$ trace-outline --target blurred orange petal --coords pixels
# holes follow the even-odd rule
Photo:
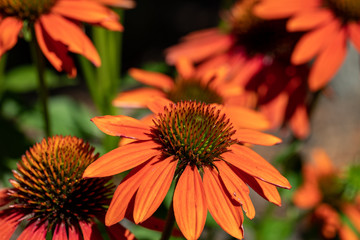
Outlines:
[[[264,130],[268,128],[269,128],[269,122],[265,117],[264,115],[254,110],[243,107],[230,105],[232,106],[225,105],[223,109],[228,116],[233,119],[233,123],[239,128],[246,128],[260,130]]]
[[[195,69],[194,67],[188,59],[184,58],[180,58],[176,63],[176,68],[178,72],[183,78],[187,79],[191,78],[194,74],[195,73]]]
[[[297,14],[288,20],[287,25],[287,30],[290,31],[303,31],[312,29],[321,26],[322,24],[326,24],[334,19],[334,16],[332,12],[326,9],[316,9],[312,11],[307,11],[301,12]]]
[[[168,91],[172,89],[174,85],[174,82],[172,78],[164,74],[160,73],[147,71],[139,69],[133,68],[129,70],[129,75],[138,81],[148,85],[151,86]]]
[[[355,23],[350,22],[348,25],[348,33],[351,40],[358,52],[360,52],[360,24],[359,22]]]
[[[25,228],[18,237],[17,239],[20,240],[44,240],[46,239],[47,229],[45,224],[44,223],[40,223],[40,221],[34,221],[27,225]],[[64,230],[65,234],[63,232],[55,231],[58,229],[55,229],[53,236],[54,239],[62,240],[66,240],[68,239],[66,233],[65,226],[64,228],[60,230]]]
[[[7,17],[2,20],[0,20],[0,58],[5,52],[14,47],[17,42],[18,36],[23,26],[23,22],[20,20],[14,17]]]
[[[112,102],[112,104],[117,107],[123,107],[140,108],[144,108],[146,107],[149,100],[150,99],[155,96],[166,97],[165,93],[162,91],[157,89],[149,88],[138,88],[140,89],[129,90],[131,91],[121,92]]]

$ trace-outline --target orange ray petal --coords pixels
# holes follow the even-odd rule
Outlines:
[[[0,57],[7,51],[10,49],[14,47],[17,42],[19,32],[20,32],[23,26],[23,22],[20,20],[16,18],[12,17],[7,17],[2,20],[0,20]]]
[[[173,200],[173,204],[174,212],[177,224],[184,235],[188,239],[198,239],[205,225],[207,209],[206,205],[205,194],[201,177],[196,167],[192,167],[188,165],[183,172],[180,177],[175,190]]]
[[[360,232],[360,210],[358,206],[354,205],[353,205],[348,204],[343,207],[343,210],[346,215],[350,220],[351,222],[358,232]]]
[[[235,201],[231,201],[231,196],[226,192],[224,184],[220,180],[218,172],[209,168],[205,167],[204,170],[203,181],[207,204],[210,212],[216,222],[228,233],[232,236],[239,239],[243,239],[243,216],[241,207],[239,203]]]
[[[135,235],[130,232],[131,231],[127,229],[122,226],[123,225],[118,224],[114,224],[114,225],[108,227],[107,225],[106,227],[106,231],[109,236],[111,240],[136,240]],[[102,239],[101,237],[100,239]]]
[[[109,5],[116,7],[126,8],[131,9],[129,8],[134,8],[136,4],[133,0],[96,0],[98,1],[102,3],[102,4]]]
[[[345,58],[347,49],[346,44],[346,33],[345,29],[340,29],[336,35],[329,35],[324,37],[331,39],[331,42],[327,45],[325,49],[322,50],[312,66],[309,76],[309,87],[312,91],[316,91],[325,86],[328,81],[333,77],[341,66]]]
[[[290,124],[291,128],[297,138],[304,139],[309,135],[310,131],[309,119],[306,107],[304,104],[298,105],[293,115],[290,120]]]
[[[159,159],[155,158],[151,160],[140,165],[129,172],[119,185],[116,190],[111,201],[110,205],[105,217],[105,222],[106,226],[110,226],[120,221],[124,218],[129,205],[131,200],[138,189],[144,178],[148,173],[149,169],[153,167],[153,163]]]
[[[287,23],[287,30],[290,31],[305,31],[322,25],[332,21],[334,18],[333,12],[327,9],[316,9],[312,11],[306,11],[298,14],[291,18]]]
[[[146,135],[150,133],[150,128],[139,120],[126,116],[119,115],[117,116],[106,115],[106,116],[95,117],[90,120],[103,132],[109,135],[114,136],[118,136],[146,140],[150,138]]]
[[[103,6],[99,3],[95,1],[81,0],[74,1],[72,0],[63,0],[59,1],[53,6],[52,11],[53,12],[71,19],[92,24],[98,24],[104,27],[114,31],[122,31],[123,29],[122,25],[119,22],[119,16],[114,12],[108,8]]]
[[[290,189],[291,186],[287,179],[280,174],[277,169],[276,169],[269,163],[259,155],[255,152],[247,147],[235,144],[230,147],[231,151],[223,153],[222,156],[224,160],[236,167],[252,176],[269,183],[280,187]]]
[[[112,102],[113,105],[117,107],[134,108],[144,108],[146,107],[149,100],[150,99],[155,96],[159,96],[165,98],[166,94],[162,91],[157,89],[149,88],[140,88],[138,89],[132,90],[120,93]]]
[[[1,237],[3,237],[3,239],[10,239],[13,234],[18,226],[20,222],[19,220],[23,217],[24,217],[24,215],[19,213],[20,212],[15,211],[12,209],[7,209],[0,211],[0,227]]]
[[[172,101],[167,99],[168,98],[158,97],[153,97],[153,98],[148,100],[147,106],[155,115],[164,112],[164,108],[165,106],[169,106],[171,104],[175,104]]]
[[[138,81],[145,84],[167,91],[171,90],[174,86],[174,82],[172,78],[164,74],[156,72],[152,72],[134,68],[129,69],[129,75]]]
[[[25,228],[18,237],[17,239],[20,240],[44,240],[46,239],[47,229],[45,224],[39,222],[41,221],[35,221],[26,226]],[[61,239],[67,240],[66,231],[65,234],[65,238],[56,238],[56,230],[55,230],[53,238],[56,239],[63,240]]]
[[[264,115],[251,109],[248,109],[244,107],[235,106],[231,105],[233,106],[224,106],[224,110],[227,116],[228,115],[232,120],[233,124],[237,126],[239,128],[247,128],[259,130],[264,130],[268,128],[269,128],[269,122],[265,117]]]
[[[310,60],[324,48],[329,42],[332,37],[338,32],[340,28],[340,24],[337,20],[333,20],[327,24],[316,29],[303,35],[302,37],[296,45],[291,57],[291,62],[294,64],[301,64],[305,63]]]
[[[117,148],[105,154],[89,165],[86,169],[83,175],[84,178],[97,177],[103,177],[115,175],[122,172],[126,171],[139,165],[153,157],[162,154],[156,148],[160,146],[152,141],[136,141],[123,146]]]
[[[248,143],[260,145],[270,146],[281,143],[282,141],[281,139],[272,135],[249,129],[236,129],[236,133],[232,137],[243,143]]]
[[[249,195],[249,189],[239,176],[234,173],[232,169],[223,161],[218,161],[214,162],[215,167],[216,166],[220,173],[220,177],[227,189],[229,194],[234,200],[239,202],[242,206],[243,210],[245,211],[247,216],[249,219],[253,219],[255,215],[255,209]]]
[[[322,176],[327,175],[334,174],[336,170],[331,160],[327,154],[323,149],[319,148],[315,148],[312,152],[311,156],[313,160],[315,163],[316,173],[314,173],[318,176]]]
[[[84,221],[79,221],[79,223],[81,230],[82,235],[84,240],[98,239],[102,239],[101,233],[100,232],[95,223],[92,222],[88,223]],[[77,239],[74,237],[79,236],[79,239],[81,239],[78,232],[77,234],[74,228],[71,228],[74,230],[72,231],[69,231],[69,239]],[[71,232],[73,233],[71,235]]]
[[[262,18],[268,19],[272,19],[285,18],[302,11],[318,7],[322,2],[322,0],[294,0],[290,1],[286,0],[279,0],[273,1],[265,0],[260,3],[254,7],[254,14]]]
[[[176,68],[178,72],[182,78],[187,79],[191,78],[194,74],[195,73],[195,69],[191,62],[188,59],[184,58],[180,58],[176,63]]]
[[[349,36],[351,40],[358,52],[360,52],[360,24],[359,22],[355,23],[350,22],[347,27],[348,29]]]
[[[44,29],[38,20],[34,25],[35,29],[35,32],[38,44],[45,56],[54,67],[58,71],[64,71],[68,73],[72,77],[76,77],[76,69],[72,59],[68,54],[68,49],[65,45],[58,41],[56,41],[50,37],[48,33]]]
[[[178,161],[174,161],[174,157],[172,156],[162,160],[160,160],[153,165],[153,167],[145,177],[142,182],[140,186],[135,200],[134,213],[134,222],[137,224],[144,221],[150,217],[157,209],[160,205],[165,197],[169,189],[173,179],[176,167]]]
[[[55,14],[47,14],[41,16],[40,20],[41,24],[46,32],[48,33],[51,38],[64,44],[67,46],[69,51],[80,54],[84,56],[96,66],[100,66],[101,64],[100,56],[89,38],[85,34],[77,25],[70,21],[62,17]]]

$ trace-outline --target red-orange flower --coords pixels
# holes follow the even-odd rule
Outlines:
[[[360,232],[360,199],[359,190],[346,192],[344,184],[349,184],[348,179],[344,181],[344,174],[333,167],[331,161],[323,149],[317,149],[313,151],[313,157],[314,163],[306,163],[303,169],[303,183],[295,193],[293,198],[294,204],[300,208],[307,209],[311,209],[313,220],[321,225],[321,235],[327,239],[334,239],[338,234],[342,240],[354,240],[358,239]],[[343,219],[340,214],[342,211],[356,230],[352,229]],[[354,193],[355,195],[352,200],[344,199],[343,195],[346,194],[349,199],[349,193]],[[356,177],[358,177],[358,172],[356,172]]]
[[[181,231],[187,239],[198,239],[204,226],[208,209],[215,220],[226,232],[237,238],[243,238],[243,209],[251,220],[255,214],[255,209],[249,197],[249,190],[247,184],[267,200],[280,206],[281,200],[276,187],[291,188],[289,183],[276,169],[260,156],[243,144],[247,143],[265,145],[273,145],[281,141],[276,137],[243,127],[239,128],[225,108],[215,104],[211,105],[194,101],[185,101],[173,103],[163,98],[158,98],[153,101],[149,101],[148,107],[154,112],[154,123],[150,125],[126,116],[110,116],[96,117],[92,119],[99,129],[110,135],[119,136],[135,139],[132,143],[119,147],[102,156],[85,170],[84,177],[105,177],[132,169],[119,185],[114,195],[105,219],[107,225],[111,225],[123,219],[127,209],[126,205],[133,205],[133,215],[135,223],[140,223],[152,215],[160,205],[169,189],[173,179],[177,182],[173,198],[173,207],[176,220]],[[242,117],[247,119],[247,114],[243,113]]]
[[[103,222],[107,206],[109,205],[114,186],[110,181],[110,178],[82,179],[82,175],[85,169],[89,164],[97,159],[98,154],[94,154],[94,148],[79,138],[68,136],[55,136],[38,142],[24,154],[17,168],[13,172],[15,179],[9,179],[14,188],[0,190],[0,206],[9,205],[0,211],[0,233],[1,239],[10,239],[19,224],[23,222],[26,226],[17,239],[28,239],[45,240],[47,235],[55,239],[103,239],[96,225],[95,218]],[[134,235],[119,224],[106,228],[108,235],[111,239],[129,240],[134,239]]]
[[[79,27],[79,22],[83,22],[101,26],[114,31],[121,31],[123,28],[119,21],[119,16],[103,4],[109,4],[122,7],[132,7],[132,2],[128,0],[46,0],[42,1],[26,0],[22,1],[18,0],[0,0],[0,58],[5,52],[14,47],[23,27],[33,26],[35,30],[33,38],[36,38],[39,45],[43,53],[56,70],[66,72],[71,76],[76,76],[76,70],[73,61],[69,52],[81,54],[92,62],[95,66],[99,66],[101,62],[100,58],[90,39],[86,35]]]
[[[291,1],[285,0],[262,0],[260,4],[255,8],[255,13],[259,16],[268,19],[286,18],[290,17],[287,26],[288,31],[307,31],[296,45],[291,59],[294,64],[302,64],[308,62],[316,57],[309,76],[309,85],[312,90],[317,90],[325,86],[336,73],[341,66],[346,54],[347,48],[347,41],[349,38],[359,52],[360,50],[360,2],[356,0],[295,0]]]

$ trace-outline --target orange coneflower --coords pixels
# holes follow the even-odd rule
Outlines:
[[[238,127],[224,107],[215,104],[211,105],[194,101],[184,101],[173,103],[163,98],[157,98],[149,102],[148,106],[154,113],[153,124],[147,124],[127,116],[110,116],[96,117],[92,119],[99,129],[108,134],[135,139],[135,141],[117,148],[99,158],[85,170],[84,177],[105,177],[132,169],[119,185],[114,195],[105,219],[106,225],[111,225],[123,219],[127,210],[126,204],[133,206],[133,215],[135,223],[140,223],[152,215],[160,205],[169,189],[173,179],[177,182],[173,198],[173,206],[175,218],[180,229],[187,239],[198,239],[203,229],[208,209],[217,223],[228,233],[237,238],[243,238],[243,209],[251,220],[255,214],[255,209],[249,197],[249,190],[247,184],[267,200],[280,206],[281,200],[276,187],[291,188],[289,183],[274,167],[248,147],[242,145],[246,143],[265,145],[271,145],[281,142],[278,138],[258,131]],[[246,112],[241,117],[247,118]]]
[[[308,31],[297,44],[292,55],[291,61],[295,64],[302,64],[308,62],[316,57],[309,76],[309,85],[312,90],[317,90],[325,86],[336,73],[341,66],[346,54],[347,44],[347,39],[350,39],[358,51],[360,51],[360,2],[357,0],[295,0],[291,1],[283,0],[262,0],[260,4],[255,8],[255,13],[260,17],[268,19],[286,18],[290,17],[286,28],[290,31]]]
[[[109,4],[122,7],[132,7],[132,2],[128,0],[44,0],[40,1],[28,0],[0,0],[0,57],[15,45],[19,34],[24,27],[34,28],[34,33],[38,43],[43,53],[56,70],[66,72],[71,76],[76,76],[76,69],[69,52],[77,53],[82,55],[89,59],[94,65],[99,66],[101,63],[100,58],[96,50],[91,41],[78,26],[80,21],[100,26],[115,31],[121,31],[123,28],[119,21],[119,16],[103,4]]]
[[[96,226],[95,217],[103,223],[107,206],[108,206],[115,186],[110,182],[110,178],[82,179],[82,175],[85,169],[98,158],[98,154],[94,154],[94,148],[79,138],[68,136],[56,136],[43,140],[29,149],[18,164],[17,170],[13,172],[15,179],[9,179],[14,188],[1,190],[0,197],[0,206],[11,204],[0,212],[0,231],[1,239],[10,239],[19,224],[23,222],[27,224],[18,239],[44,239],[51,234],[52,239],[102,239],[101,235]],[[133,235],[121,225],[117,224],[106,229],[111,239],[134,239]]]
[[[316,223],[320,225],[321,230],[320,234],[327,239],[335,239],[337,235],[343,240],[359,239],[360,235],[360,196],[358,176],[360,168],[356,165],[348,170],[346,173],[341,172],[334,168],[329,158],[323,149],[317,149],[313,151],[313,158],[316,164],[310,163],[306,163],[303,169],[303,183],[295,193],[293,199],[295,205],[301,208],[310,210],[312,223]],[[347,218],[351,224],[343,220]]]

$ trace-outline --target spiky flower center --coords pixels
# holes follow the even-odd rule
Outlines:
[[[13,16],[21,19],[32,20],[32,21],[36,19],[41,15],[47,13],[48,13],[51,8],[56,2],[58,0],[0,0],[0,15],[11,16]]]
[[[20,209],[32,219],[39,219],[48,223],[48,227],[53,230],[56,224],[63,222],[69,226],[76,224],[80,221],[88,221],[97,214],[105,212],[105,208],[109,203],[109,199],[111,196],[113,185],[109,182],[109,178],[103,179],[82,179],[82,176],[87,166],[98,158],[98,154],[94,155],[94,148],[79,138],[67,136],[68,137],[55,136],[35,145],[26,152],[18,166],[17,171],[13,171],[16,180],[10,180],[15,189],[11,191],[11,197],[15,199],[13,207]]]
[[[192,101],[182,101],[165,108],[164,113],[159,114],[155,121],[155,127],[153,130],[154,138],[157,139],[162,146],[164,155],[173,156],[179,161],[179,169],[183,169],[187,165],[195,166],[200,170],[205,166],[213,167],[213,162],[217,160],[221,160],[221,154],[227,151],[228,147],[237,142],[231,138],[235,131],[229,119],[214,106]]]
[[[325,6],[331,9],[338,16],[343,19],[344,22],[352,21],[356,21],[360,20],[360,1],[358,0],[325,0]]]
[[[221,104],[223,101],[221,96],[217,92],[217,91],[210,86],[211,81],[209,81],[209,84],[205,84],[200,81],[200,79],[185,79],[179,76],[175,82],[175,86],[169,93],[169,99],[174,102],[187,101],[195,101],[202,102],[210,104],[211,103],[217,103]]]

